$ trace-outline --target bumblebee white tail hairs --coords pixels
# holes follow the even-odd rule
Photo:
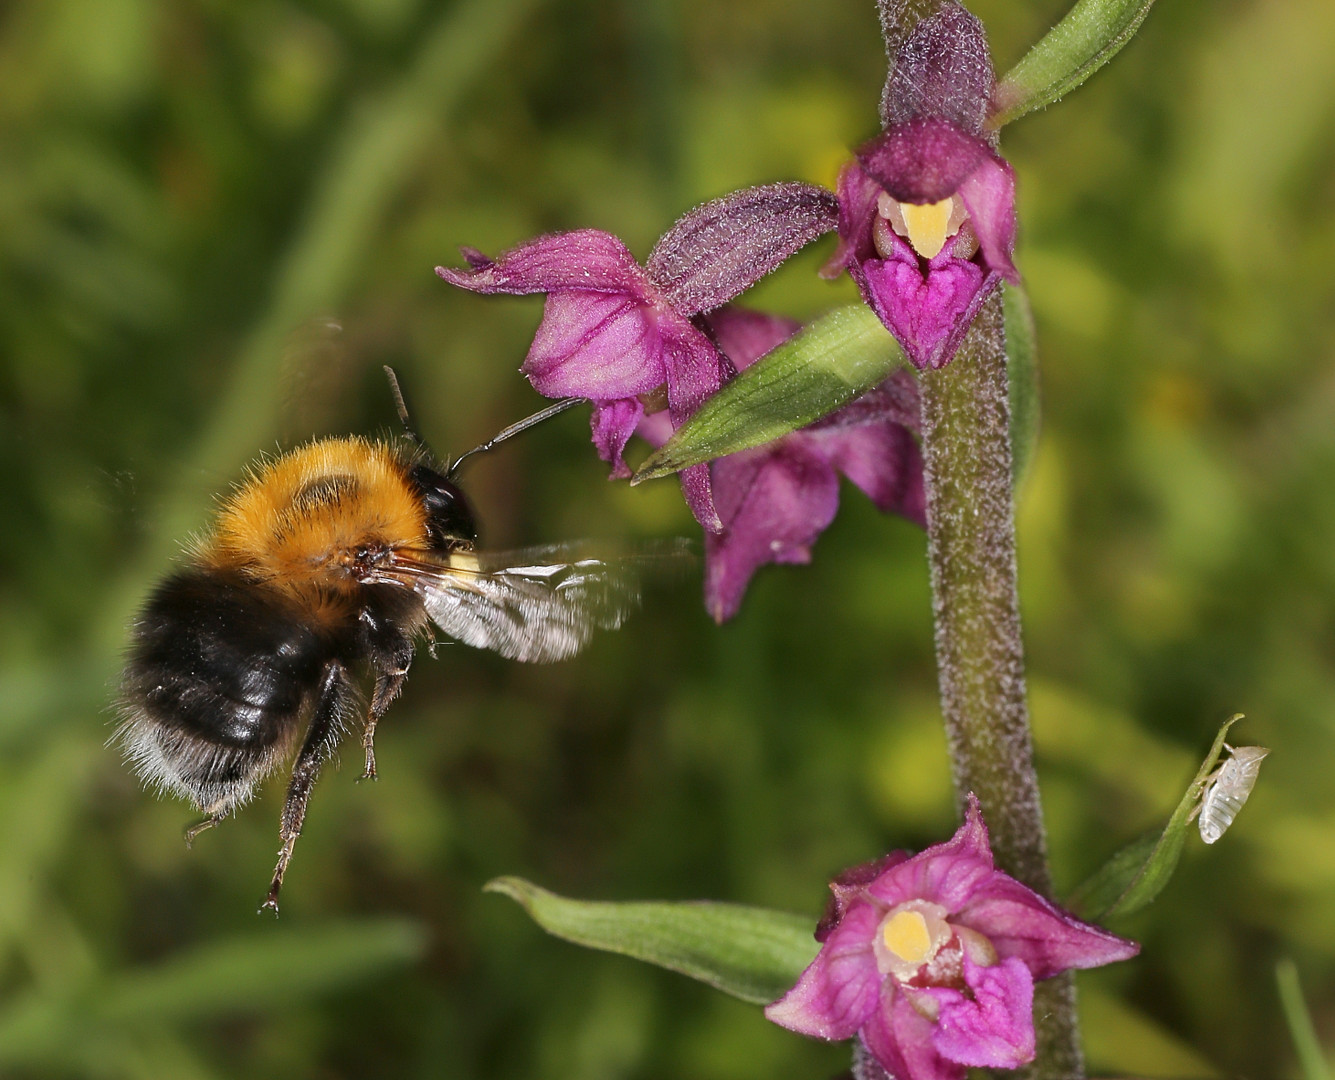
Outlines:
[[[1198,817],[1200,835],[1205,843],[1212,844],[1218,841],[1232,824],[1256,784],[1261,762],[1270,752],[1268,748],[1257,746],[1245,746],[1234,748],[1225,743],[1229,756],[1207,779],[1199,804],[1194,812]]]
[[[222,503],[209,532],[192,547],[185,564],[157,587],[133,622],[120,702],[121,723],[115,736],[132,768],[148,786],[191,799],[205,818],[187,832],[188,841],[242,805],[296,751],[280,825],[281,850],[262,909],[277,911],[279,893],[319,770],[349,727],[361,726],[366,778],[376,778],[374,738],[377,723],[401,691],[419,638],[433,625],[459,641],[525,662],[550,662],[575,655],[599,629],[617,628],[639,601],[638,575],[645,558],[588,559],[577,545],[558,545],[500,554],[475,550],[478,532],[470,503],[453,479],[462,458],[441,468],[409,427],[393,372],[390,382],[408,434],[398,447],[355,437],[322,439],[257,465]],[[485,450],[537,422],[531,418],[510,427],[478,449]],[[372,675],[369,703],[358,693],[358,670]]]

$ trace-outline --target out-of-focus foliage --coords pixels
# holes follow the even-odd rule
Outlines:
[[[456,646],[424,654],[381,732],[377,786],[332,768],[318,785],[276,925],[254,917],[273,860],[281,785],[185,851],[179,836],[189,809],[142,793],[104,744],[125,622],[248,459],[315,434],[393,428],[380,364],[397,365],[422,431],[444,450],[466,449],[538,404],[516,370],[541,303],[451,293],[430,271],[464,242],[492,252],[541,231],[587,225],[620,233],[640,257],[680,211],[741,186],[789,177],[831,184],[845,149],[874,132],[884,59],[871,1],[430,0],[19,0],[0,12],[0,531],[0,1074],[19,1077],[815,1077],[839,1072],[847,1054],[769,1026],[757,1010],[671,974],[547,938],[509,901],[479,891],[492,876],[516,873],[572,897],[724,900],[820,913],[827,874],[895,847],[935,843],[954,827],[937,709],[923,535],[851,496],[808,567],[767,568],[734,622],[714,628],[693,586],[660,590],[627,628],[559,667],[524,668]],[[1022,269],[1035,314],[1045,403],[1041,439],[1021,497],[1019,551],[1033,709],[1057,881],[1065,891],[1170,809],[1223,717],[1246,712],[1238,737],[1273,748],[1257,790],[1226,839],[1210,851],[1193,842],[1166,893],[1116,930],[1144,941],[1138,961],[1081,978],[1087,1045],[1094,1066],[1151,1076],[1298,1075],[1271,975],[1278,957],[1296,958],[1318,1036],[1335,1034],[1335,240],[1335,10],[1327,0],[1159,5],[1118,59],[1059,105],[1006,128],[1005,149],[1019,176]],[[473,464],[465,472],[494,544],[691,533],[674,481],[612,486],[570,414]],[[855,296],[816,277],[828,239],[757,289],[752,301],[802,318]],[[1064,11],[1063,3],[977,0],[1003,71]]]

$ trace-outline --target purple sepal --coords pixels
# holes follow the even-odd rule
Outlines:
[[[780,999],[766,1007],[765,1016],[772,1021],[800,1033],[833,1040],[849,1038],[864,1027],[869,1016],[877,1009],[882,991],[881,981],[871,944],[883,912],[871,905],[863,904],[850,911],[829,937],[815,959],[802,974],[797,984]]]
[[[656,244],[645,265],[650,277],[675,310],[687,316],[714,310],[737,296],[813,240],[837,227],[839,202],[831,192],[813,185],[791,182],[752,187],[703,204],[682,217]]]
[[[628,294],[645,303],[652,302],[653,292],[648,277],[622,242],[614,235],[596,229],[583,229],[539,237],[510,250],[493,260],[472,248],[460,249],[470,268],[461,270],[437,266],[435,273],[448,283],[483,294],[503,293],[517,295],[573,289]]]
[[[773,447],[746,451],[715,461],[713,468],[714,493],[724,532],[706,537],[705,603],[710,615],[720,624],[736,614],[749,581],[759,567],[769,563],[788,564],[810,562],[812,544],[833,520],[838,506],[838,478],[825,456],[807,447],[798,437],[788,436]]]
[[[958,922],[987,934],[1001,958],[1015,957],[1023,961],[1038,981],[1070,969],[1085,969],[1131,958],[1139,952],[1139,945],[1076,918],[998,870],[993,877],[959,912]]]
[[[954,0],[946,0],[935,13],[919,21],[900,46],[888,76],[882,99],[882,122],[887,129],[920,116],[944,120],[975,136],[982,131],[995,78],[984,28],[979,20]]]

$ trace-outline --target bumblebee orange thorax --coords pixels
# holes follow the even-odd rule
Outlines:
[[[210,561],[243,569],[247,574],[285,589],[352,589],[357,583],[351,572],[357,549],[379,545],[395,548],[418,548],[428,544],[426,514],[420,497],[397,457],[386,446],[353,437],[321,440],[285,454],[255,473],[224,503],[203,555]]]

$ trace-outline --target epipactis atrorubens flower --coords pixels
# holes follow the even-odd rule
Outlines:
[[[480,293],[547,293],[543,318],[522,369],[538,393],[551,397],[584,397],[593,403],[592,436],[599,455],[613,466],[613,479],[631,475],[621,454],[651,404],[664,395],[672,428],[679,426],[735,372],[702,327],[705,314],[734,298],[813,239],[835,228],[839,209],[833,195],[820,187],[799,183],[780,183],[747,189],[703,205],[687,214],[659,240],[642,268],[617,236],[591,229],[543,236],[491,259],[471,248],[462,249],[469,268],[435,270],[448,283]],[[724,526],[714,503],[708,466],[702,464],[681,472],[682,494],[706,533],[720,532]]]
[[[900,370],[850,404],[815,423],[758,447],[723,457],[709,463],[712,492],[723,530],[705,535],[705,606],[719,624],[736,615],[751,577],[764,564],[808,563],[812,546],[834,518],[838,509],[840,472],[864,491],[883,513],[895,513],[925,527],[925,501],[921,452],[914,436],[920,421],[920,399],[916,379]],[[734,370],[743,370],[801,329],[796,321],[727,305],[706,316],[705,325]],[[673,430],[662,412],[643,418],[636,433],[657,447],[666,441]]]
[[[945,0],[898,44],[888,35],[897,18],[885,9],[903,7],[903,0],[881,0],[891,66],[881,104],[883,132],[860,149],[838,178],[840,249],[824,273],[832,276],[847,267],[865,300],[900,343],[911,362],[920,369],[941,368],[952,358],[977,311],[1000,280],[1019,281],[1012,257],[1015,236],[1014,175],[1010,165],[999,156],[984,127],[995,78],[982,23],[954,0]]]
[[[792,990],[765,1009],[768,1019],[800,1033],[837,1041],[857,1035],[868,1052],[894,1080],[962,1080],[967,1067],[1014,1069],[1034,1059],[1035,1037],[1032,1010],[1034,982],[1073,968],[1090,968],[1135,956],[1140,946],[1074,918],[994,866],[986,829],[975,798],[970,796],[965,822],[951,840],[914,855],[899,851],[871,864],[852,869],[831,883],[833,899],[815,934],[823,948]]]

